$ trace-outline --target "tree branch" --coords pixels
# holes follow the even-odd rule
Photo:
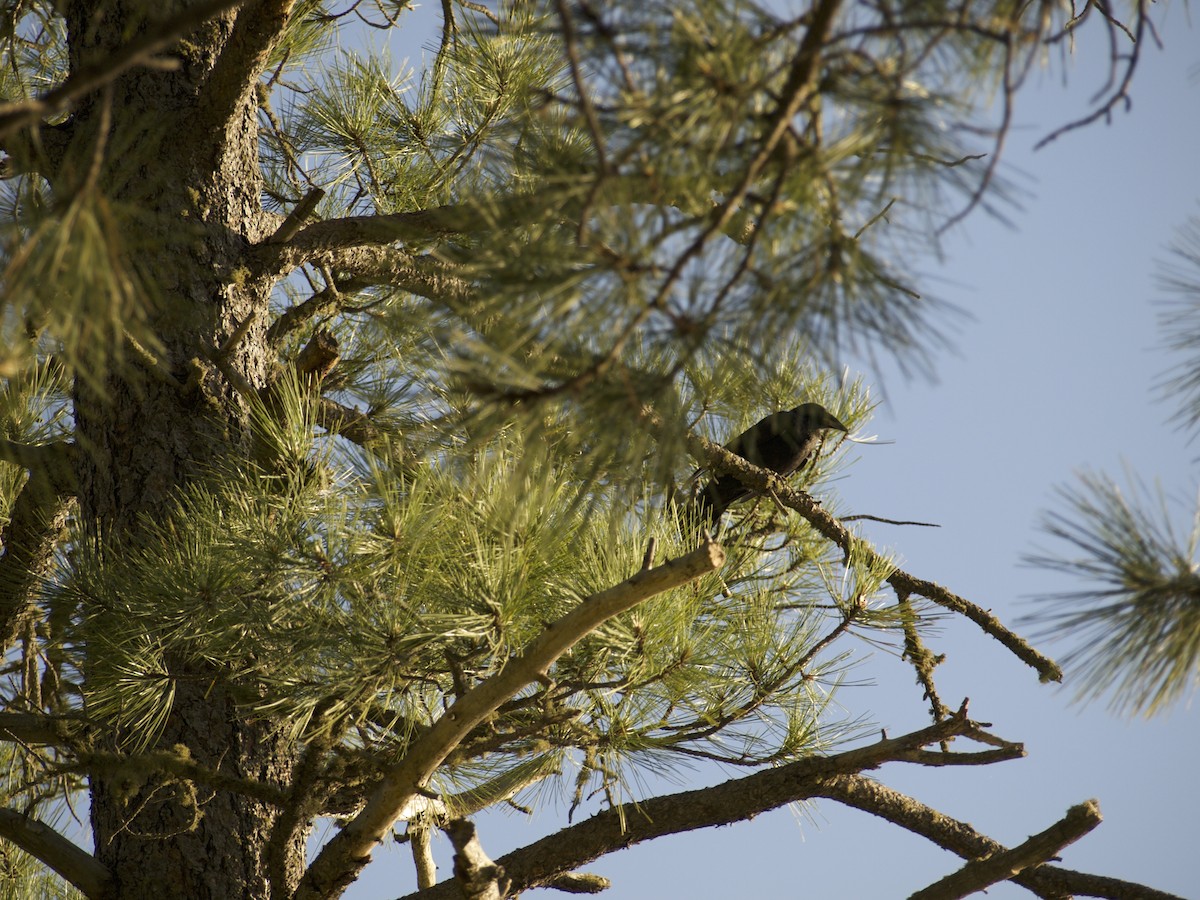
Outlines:
[[[529,683],[543,677],[554,662],[573,645],[605,621],[657,595],[718,570],[726,558],[722,547],[710,541],[688,554],[651,569],[645,569],[613,587],[584,599],[566,615],[546,626],[538,638],[497,673],[464,693],[410,748],[404,759],[387,773],[362,811],[322,849],[304,876],[294,896],[295,900],[317,900],[332,897],[356,878],[372,852],[408,804],[412,802],[438,766],[479,723]]]
[[[269,238],[250,249],[248,263],[253,270],[282,274],[323,253],[342,252],[359,247],[384,246],[407,241],[425,241],[498,229],[510,229],[521,224],[545,220],[548,198],[535,194],[506,196],[483,197],[475,201],[390,214],[353,216],[329,219],[304,226],[287,242],[273,242]],[[644,179],[631,177],[609,180],[616,190],[628,192],[640,187],[645,191]],[[571,195],[553,197],[557,219],[566,219],[575,201]]]
[[[18,494],[8,522],[0,533],[4,555],[0,559],[0,648],[6,651],[16,641],[33,609],[34,592],[50,565],[73,501],[74,480],[72,467],[73,445],[66,442],[41,445],[27,445],[5,440],[0,442],[0,458],[29,468],[30,476]]]
[[[312,214],[315,208],[326,193],[323,189],[314,187],[307,192],[296,205],[268,240],[269,243],[285,243],[293,237]]]
[[[846,775],[831,779],[823,784],[819,795],[875,815],[925,838],[965,859],[980,859],[1009,852],[1003,845],[977,832],[969,825],[951,818],[901,793],[860,775]],[[1126,900],[1183,900],[1177,896],[1123,880],[1088,874],[1043,864],[1025,870],[1009,879],[1041,896],[1061,896],[1078,895]]]
[[[366,449],[393,435],[386,429],[381,427],[367,414],[328,398],[322,397],[316,402],[315,411],[316,424],[330,433],[340,436]]]
[[[911,895],[909,900],[958,900],[1005,880],[1032,866],[1041,864],[1052,858],[1066,846],[1093,830],[1102,820],[1097,801],[1091,800],[1070,808],[1065,816],[1048,829],[1030,838],[1011,850],[969,862],[958,871]]]
[[[609,808],[579,824],[568,827],[496,860],[510,880],[510,897],[524,890],[551,885],[556,879],[608,853],[658,837],[745,820],[769,810],[824,794],[825,784],[834,777],[875,768],[885,763],[898,761],[925,746],[979,733],[979,727],[967,718],[965,704],[957,713],[945,720],[897,738],[884,738],[867,746],[824,757],[810,757],[710,787],[646,799],[622,808]],[[416,900],[450,900],[459,896],[452,880],[404,899]]]
[[[401,213],[357,216],[328,219],[302,227],[290,241],[258,244],[259,254],[266,259],[289,252],[307,255],[367,245],[385,245],[400,241],[425,240],[477,231],[484,227],[491,217],[483,215],[484,209],[477,205],[463,204],[437,207]],[[525,200],[522,206],[529,206],[529,201]]]
[[[869,543],[857,537],[806,493],[791,486],[785,479],[770,471],[755,466],[716,443],[692,433],[687,439],[694,455],[703,462],[734,474],[746,485],[764,494],[774,494],[783,505],[798,512],[821,534],[840,548],[848,558],[853,550],[867,567],[883,563],[882,557]],[[1038,673],[1042,682],[1061,681],[1062,671],[1058,664],[1040,653],[987,610],[932,582],[918,578],[896,567],[886,580],[902,599],[915,593],[971,620]]]
[[[9,741],[31,745],[45,745],[60,746],[77,742],[83,737],[87,729],[86,723],[77,717],[69,716],[53,716],[37,713],[21,713],[5,711],[0,713],[0,741]]]
[[[106,898],[109,894],[112,878],[110,871],[88,853],[45,824],[13,810],[0,809],[0,835],[42,862],[90,898]]]
[[[203,91],[196,127],[210,129],[218,128],[250,93],[266,65],[271,50],[287,23],[295,0],[249,0],[239,10],[231,33],[213,67]]]
[[[304,261],[318,261],[337,276],[337,280],[285,312],[274,322],[268,332],[268,339],[275,343],[316,316],[327,314],[348,305],[346,295],[374,285],[385,285],[454,307],[466,302],[474,296],[474,286],[456,275],[452,266],[428,255],[413,255],[397,247],[376,246],[351,248],[321,253],[309,260],[292,260],[285,269],[290,270]]]
[[[495,864],[487,855],[478,841],[475,824],[465,819],[454,819],[443,828],[455,848],[454,861],[454,876],[465,900],[500,900],[508,894],[508,883],[503,867]]]

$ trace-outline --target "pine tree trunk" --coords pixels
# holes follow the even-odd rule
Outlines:
[[[176,70],[134,69],[82,104],[73,120],[75,144],[55,182],[56,193],[74,190],[89,158],[102,160],[99,183],[121,227],[120,239],[142,271],[154,297],[152,328],[160,343],[153,365],[130,348],[105,371],[77,380],[75,402],[79,455],[79,515],[106,554],[137,544],[144,523],[169,509],[180,488],[217,463],[246,461],[251,445],[245,401],[211,360],[242,321],[257,313],[254,323],[227,356],[228,363],[251,387],[262,387],[269,369],[265,308],[272,284],[245,278],[240,254],[269,233],[270,223],[261,208],[255,108],[251,91],[233,99],[234,111],[206,108],[213,64],[231,32],[230,15],[195,30],[177,47],[182,63]],[[91,779],[91,813],[97,858],[112,870],[120,898],[261,898],[291,890],[305,858],[303,827],[270,841],[278,810],[241,794],[170,781],[154,773],[143,779],[97,773]],[[176,698],[158,747],[185,747],[192,760],[217,772],[278,785],[287,784],[297,752],[269,721],[248,721],[219,672],[178,661],[171,666]],[[74,3],[67,9],[73,69],[130,39],[128,8],[108,3],[101,15],[91,3]]]

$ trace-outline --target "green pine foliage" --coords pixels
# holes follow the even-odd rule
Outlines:
[[[1194,692],[1200,681],[1200,560],[1197,555],[1200,538],[1200,518],[1195,517],[1183,534],[1176,525],[1177,505],[1168,503],[1160,490],[1156,496],[1134,477],[1125,489],[1105,475],[1089,473],[1081,476],[1079,484],[1059,492],[1066,511],[1047,514],[1042,528],[1057,541],[1057,552],[1032,555],[1031,563],[1067,574],[1084,586],[1043,597],[1035,620],[1044,623],[1046,632],[1068,641],[1071,647],[1065,662],[1076,667],[1079,678],[1076,694],[1081,701],[1107,698],[1113,711],[1150,716],[1162,712]]]
[[[685,508],[691,467],[682,436],[691,427],[720,441],[772,410],[815,398],[856,429],[870,414],[866,388],[825,375],[841,347],[880,350],[913,364],[936,343],[939,307],[910,288],[898,255],[979,167],[945,122],[973,116],[957,77],[964,60],[988,74],[983,40],[964,30],[929,55],[865,26],[831,49],[821,83],[802,86],[798,49],[811,20],[740,2],[642,3],[578,12],[569,34],[552,4],[504,3],[494,14],[456,5],[426,70],[407,72],[369,44],[337,50],[330,7],[310,2],[298,7],[259,93],[266,205],[285,212],[315,184],[325,189],[317,217],[407,213],[455,204],[470,216],[395,247],[418,287],[311,265],[279,286],[276,313],[331,295],[319,312],[276,336],[281,370],[319,327],[336,336],[342,357],[324,392],[362,411],[381,436],[367,451],[320,434],[310,392],[282,377],[273,404],[254,408],[260,468],[211,472],[179,497],[173,515],[147,525],[138,545],[114,557],[75,533],[43,593],[58,687],[45,701],[62,713],[84,707],[130,751],[152,745],[186,672],[216,672],[236,686],[248,714],[269,717],[296,738],[329,740],[352,755],[394,757],[466,687],[496,672],[554,617],[639,568],[648,545],[661,560],[695,545]],[[740,764],[775,762],[828,748],[849,732],[827,703],[851,656],[835,638],[846,629],[899,627],[880,599],[881,572],[838,558],[813,530],[766,499],[738,508],[723,535],[733,559],[720,574],[653,600],[596,630],[496,718],[493,738],[458,751],[443,778],[473,790],[529,754],[560,767],[565,752],[579,749],[609,788],[626,766],[700,757]],[[66,379],[103,371],[121,352],[153,371],[153,288],[140,282],[121,217],[83,164],[77,195],[47,199],[35,178],[5,187],[6,329],[34,329],[34,353],[57,361],[52,396],[31,385],[19,397],[60,430]],[[44,52],[4,73],[8,97],[34,95],[61,70],[62,39],[49,9],[33,6],[20,27]],[[780,124],[780,104],[805,110],[764,155],[754,152]],[[818,483],[848,455],[841,443],[801,483]],[[26,358],[6,357],[13,395]],[[39,439],[14,420],[5,436]],[[136,147],[120,147],[130,172],[139,160]],[[400,28],[414,13],[394,8]]]
[[[1059,509],[1045,515],[1042,530],[1055,540],[1055,549],[1030,555],[1033,564],[1066,574],[1084,587],[1040,596],[1032,621],[1043,623],[1045,635],[1056,637],[1070,648],[1066,660],[1079,678],[1076,696],[1081,702],[1105,699],[1114,712],[1155,716],[1178,706],[1192,696],[1200,682],[1200,561],[1200,513],[1194,500],[1172,502],[1130,472],[1124,487],[1107,474],[1084,473],[1076,484],[1059,489]],[[1159,319],[1164,346],[1177,360],[1160,385],[1161,397],[1175,408],[1174,418],[1190,432],[1200,423],[1200,284],[1200,220],[1193,217],[1179,229],[1169,261],[1160,269],[1160,283],[1169,298]],[[1181,507],[1191,511],[1187,528],[1179,525]]]
[[[316,790],[335,812],[340,791],[384,773],[467,691],[508,667],[552,622],[643,568],[686,553],[703,541],[688,504],[697,479],[692,433],[722,443],[770,412],[817,400],[850,428],[790,481],[839,513],[834,476],[851,458],[874,405],[867,385],[839,364],[848,351],[920,368],[941,344],[947,308],[916,290],[909,263],[954,216],[1004,195],[986,156],[991,93],[1015,90],[1064,16],[1058,4],[818,3],[803,12],[747,1],[447,4],[428,67],[412,72],[387,55],[387,29],[409,27],[409,4],[382,2],[351,14],[319,0],[298,3],[257,87],[262,204],[282,218],[319,187],[313,220],[283,241],[250,247],[223,287],[279,276],[269,309],[256,310],[226,347],[197,348],[187,371],[163,366],[155,326],[190,320],[140,262],[188,252],[204,237],[199,207],[165,223],[126,197],[154,196],[155,161],[132,130],[70,145],[58,190],[21,171],[1,185],[0,438],[15,448],[71,438],[71,402],[103,402],[112,372],[134,393],[152,379],[199,394],[223,375],[228,404],[244,414],[249,458],[207,468],[119,547],[75,517],[35,592],[36,614],[7,660],[6,706],[49,713],[65,725],[54,750],[20,745],[21,771],[2,780],[5,799],[74,795],[88,770],[154,749],[174,772],[188,769],[187,749],[155,749],[184,680],[222,684],[248,719],[267,722],[319,759]],[[860,732],[871,711],[842,712],[832,698],[863,651],[914,647],[929,610],[888,586],[892,558],[857,546],[844,554],[805,520],[765,495],[735,506],[717,528],[729,559],[720,571],[655,597],[595,628],[450,753],[430,785],[454,811],[473,812],[539,784],[580,802],[599,788],[612,803],[638,797],[640,776],[701,761],[764,767],[822,753]],[[65,75],[65,38],[53,5],[24,4],[8,18],[0,91],[6,101],[39,95]],[[265,336],[273,356],[268,386],[255,391],[229,375],[238,342]],[[337,340],[338,361],[321,379],[296,370],[297,353],[324,335]],[[0,463],[0,514],[11,516],[25,469]],[[34,140],[16,155],[34,173],[43,148]],[[366,229],[338,247],[338,227]]]
[[[328,454],[296,455],[313,431],[298,391],[262,422],[275,422],[271,470],[215,473],[181,497],[175,515],[149,525],[141,546],[113,559],[80,540],[47,603],[73,612],[60,638],[91,718],[111,725],[128,751],[151,745],[168,713],[181,672],[217,672],[236,688],[248,714],[268,716],[300,740],[333,740],[353,756],[391,758],[426,727],[468,686],[496,673],[551,621],[640,568],[649,545],[661,560],[690,550],[698,534],[671,497],[652,489],[632,499],[622,485],[578,481],[580,448],[567,437],[557,443],[512,434],[393,467],[380,463],[381,454],[339,464]],[[603,625],[562,658],[542,684],[513,699],[495,719],[492,736],[460,749],[442,777],[455,792],[476,791],[530,755],[575,778],[562,761],[569,751],[582,751],[610,790],[627,791],[626,769],[671,767],[690,757],[744,765],[782,761],[827,748],[847,735],[848,722],[827,714],[828,700],[850,658],[828,641],[844,627],[875,627],[884,575],[852,561],[847,573],[825,543],[764,501],[744,510],[728,535],[734,558],[719,574],[660,596]],[[860,384],[818,393],[849,424],[861,421],[870,405]]]

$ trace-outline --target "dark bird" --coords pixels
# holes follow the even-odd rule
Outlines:
[[[777,412],[767,416],[725,445],[726,449],[752,464],[785,476],[792,474],[807,462],[819,445],[822,431],[831,430],[847,432],[847,427],[818,403],[804,403],[791,410]],[[730,505],[756,493],[733,474],[723,474],[712,478],[696,497],[695,505],[701,525],[711,528]]]

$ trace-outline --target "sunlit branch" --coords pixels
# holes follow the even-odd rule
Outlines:
[[[1005,846],[976,831],[968,824],[954,819],[874,780],[857,775],[847,775],[830,779],[822,785],[820,795],[879,817],[923,837],[965,859],[980,859],[1008,852]],[[1119,879],[1093,875],[1049,865],[1039,865],[1012,876],[1010,880],[1040,896],[1069,896],[1078,895],[1113,899],[1136,898],[1140,900],[1183,900],[1175,895]]]
[[[496,860],[511,881],[510,894],[552,884],[556,878],[613,851],[662,836],[742,821],[765,811],[816,796],[826,796],[826,785],[837,777],[879,767],[885,763],[903,761],[922,747],[960,737],[982,734],[981,729],[967,718],[965,705],[954,717],[897,738],[884,738],[867,746],[824,757],[809,757],[710,787],[645,799],[628,809],[607,809],[576,825],[570,826]],[[421,900],[450,900],[458,886],[450,881],[420,894]],[[1012,745],[1009,758],[1016,758],[1021,752],[1019,745]],[[415,894],[405,900],[416,900]]]
[[[195,127],[209,129],[222,127],[227,117],[251,91],[266,67],[270,52],[286,25],[295,0],[247,0],[239,9],[232,31],[213,67],[205,85]]]
[[[1033,866],[1041,864],[1053,858],[1066,846],[1082,837],[1099,825],[1102,820],[1097,801],[1091,800],[1070,808],[1064,817],[1049,828],[1033,836],[1015,848],[972,861],[958,871],[911,895],[909,900],[959,900],[1005,880]]]
[[[363,810],[319,853],[302,879],[294,900],[313,900],[331,897],[353,879],[400,814],[418,795],[437,768],[483,719],[531,682],[543,677],[555,660],[602,623],[650,598],[718,570],[726,558],[721,546],[707,541],[695,551],[651,569],[644,569],[618,585],[582,600],[571,612],[546,626],[540,635],[523,653],[511,659],[498,673],[476,685],[454,703],[420,738],[413,742],[403,760],[386,774]]]

